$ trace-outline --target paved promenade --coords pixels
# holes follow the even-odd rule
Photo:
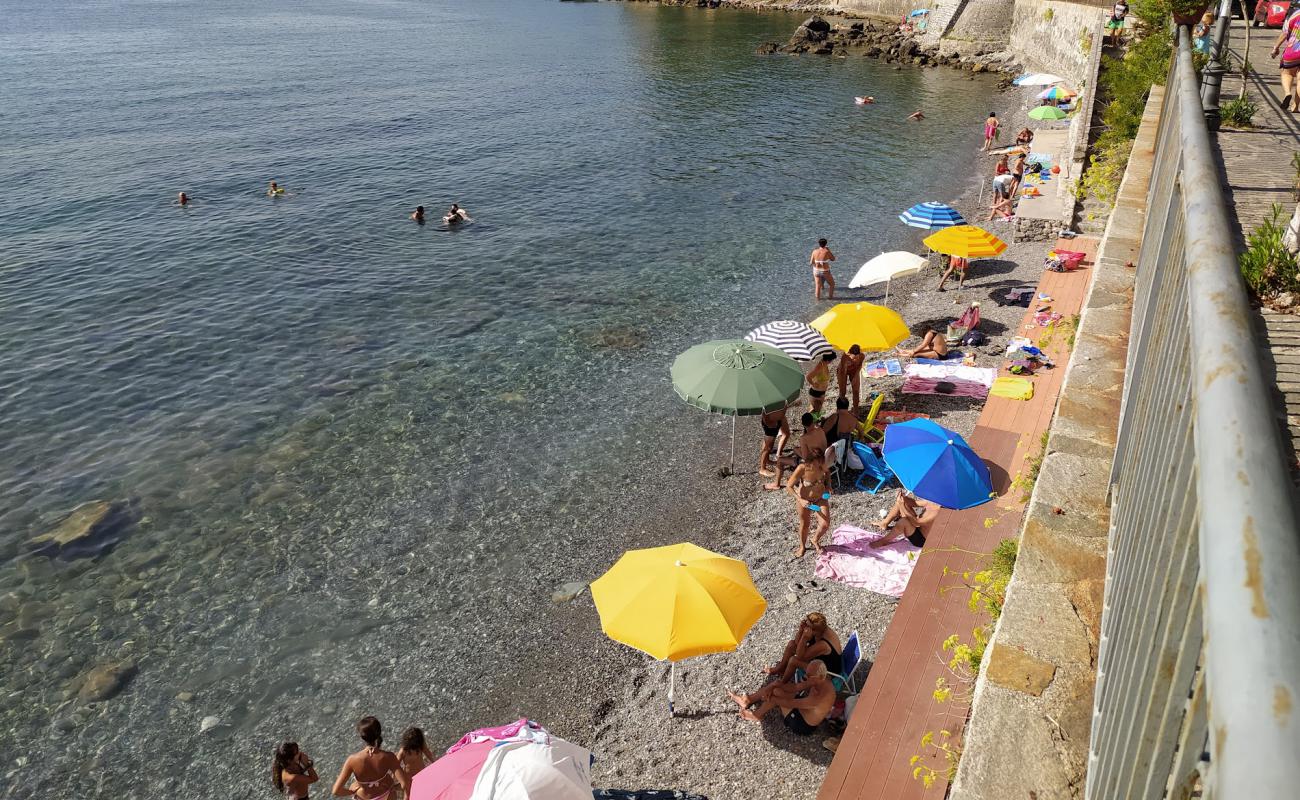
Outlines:
[[[1234,20],[1229,41],[1235,65],[1247,60],[1253,67],[1246,76],[1245,90],[1258,107],[1253,128],[1245,130],[1223,129],[1216,135],[1224,170],[1224,182],[1240,236],[1237,246],[1243,250],[1245,236],[1271,215],[1274,204],[1281,206],[1286,221],[1297,204],[1294,192],[1298,171],[1291,163],[1293,155],[1300,151],[1300,116],[1283,110],[1279,98],[1281,91],[1276,62],[1269,54],[1278,31],[1260,28],[1250,30],[1249,57],[1245,57],[1247,28],[1243,21]],[[1263,368],[1273,373],[1277,389],[1276,406],[1279,425],[1286,429],[1287,455],[1294,485],[1300,488],[1300,464],[1296,463],[1300,447],[1300,316],[1258,309],[1254,323],[1262,347],[1261,360]],[[1223,102],[1237,97],[1243,84],[1240,73],[1225,76],[1222,89]]]

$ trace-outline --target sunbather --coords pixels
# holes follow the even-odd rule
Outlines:
[[[822,428],[815,424],[815,419],[811,413],[805,413],[800,417],[803,433],[793,455],[789,456],[780,456],[772,463],[776,469],[776,476],[773,482],[764,485],[765,490],[780,490],[783,476],[786,469],[792,469],[810,459],[822,460],[829,443]]]
[[[794,638],[787,645],[781,660],[766,670],[767,674],[778,675],[783,683],[791,681],[797,668],[806,671],[811,663],[818,661],[824,664],[831,674],[840,674],[843,668],[842,657],[843,644],[837,634],[830,629],[824,615],[818,612],[812,612],[802,619]]]
[[[786,485],[786,490],[796,501],[798,520],[799,546],[793,554],[796,558],[802,558],[806,552],[814,514],[817,520],[817,529],[812,539],[812,546],[820,556],[821,550],[821,540],[830,528],[831,497],[828,472],[825,462],[824,451],[808,458],[795,469]]]
[[[945,336],[936,330],[931,329],[926,332],[920,345],[912,350],[907,350],[903,348],[898,348],[899,355],[915,358],[928,358],[940,360],[945,359],[948,353],[948,347]]]
[[[729,696],[740,708],[740,716],[744,719],[759,722],[772,710],[779,708],[787,728],[797,735],[804,736],[814,733],[817,727],[824,721],[834,705],[836,697],[835,689],[828,677],[825,665],[818,661],[811,664],[807,673],[807,680],[797,684],[774,682],[754,693],[742,695],[728,691]],[[749,708],[756,705],[756,709]]]
[[[930,528],[941,508],[937,503],[920,499],[904,490],[900,490],[893,507],[883,519],[873,524],[877,528],[886,531],[886,535],[872,542],[869,547],[880,548],[905,537],[913,546],[923,547]]]

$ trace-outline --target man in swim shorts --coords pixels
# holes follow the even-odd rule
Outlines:
[[[774,445],[778,459],[790,435],[790,428],[786,414],[787,406],[764,413],[760,418],[760,423],[764,436],[762,449],[759,462],[759,475],[765,477],[776,477],[777,473],[772,470],[770,462]]]
[[[800,736],[811,735],[826,718],[835,704],[836,692],[824,662],[817,660],[809,664],[805,681],[798,683],[772,682],[755,693],[743,695],[728,691],[728,696],[739,706],[741,718],[759,723],[772,709],[779,709],[786,727],[793,733]],[[753,705],[759,706],[751,711]]]
[[[923,547],[930,527],[936,519],[941,508],[938,504],[918,498],[905,490],[899,490],[894,505],[885,517],[872,525],[887,534],[869,544],[871,548],[879,548],[904,538],[915,547]]]
[[[814,298],[820,301],[822,289],[825,284],[829,289],[828,299],[834,299],[835,283],[830,268],[830,263],[835,261],[835,256],[829,249],[827,240],[823,238],[818,240],[818,247],[811,252],[810,259],[810,264],[812,268],[814,284]]]

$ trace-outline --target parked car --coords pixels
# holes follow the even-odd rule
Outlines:
[[[1281,28],[1288,16],[1292,3],[1288,0],[1284,1],[1276,0],[1258,0],[1256,5],[1252,24],[1256,27],[1263,25],[1270,28]]]

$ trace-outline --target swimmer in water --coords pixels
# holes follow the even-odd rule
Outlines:
[[[461,208],[457,204],[453,203],[447,214],[443,218],[445,223],[451,225],[455,225],[469,220],[468,214]]]
[[[275,197],[284,194],[286,190],[282,187],[279,187],[276,181],[272,180],[269,184],[269,187],[267,191],[267,196]]]
[[[424,224],[425,220],[425,211],[423,206],[418,206],[410,216],[410,218],[420,224]]]
[[[177,203],[181,206],[185,206],[189,204],[189,199],[187,195],[184,191],[178,193]]]
[[[921,110],[917,110],[917,111],[910,115],[906,118],[910,121],[917,121],[925,119],[925,116]]]

